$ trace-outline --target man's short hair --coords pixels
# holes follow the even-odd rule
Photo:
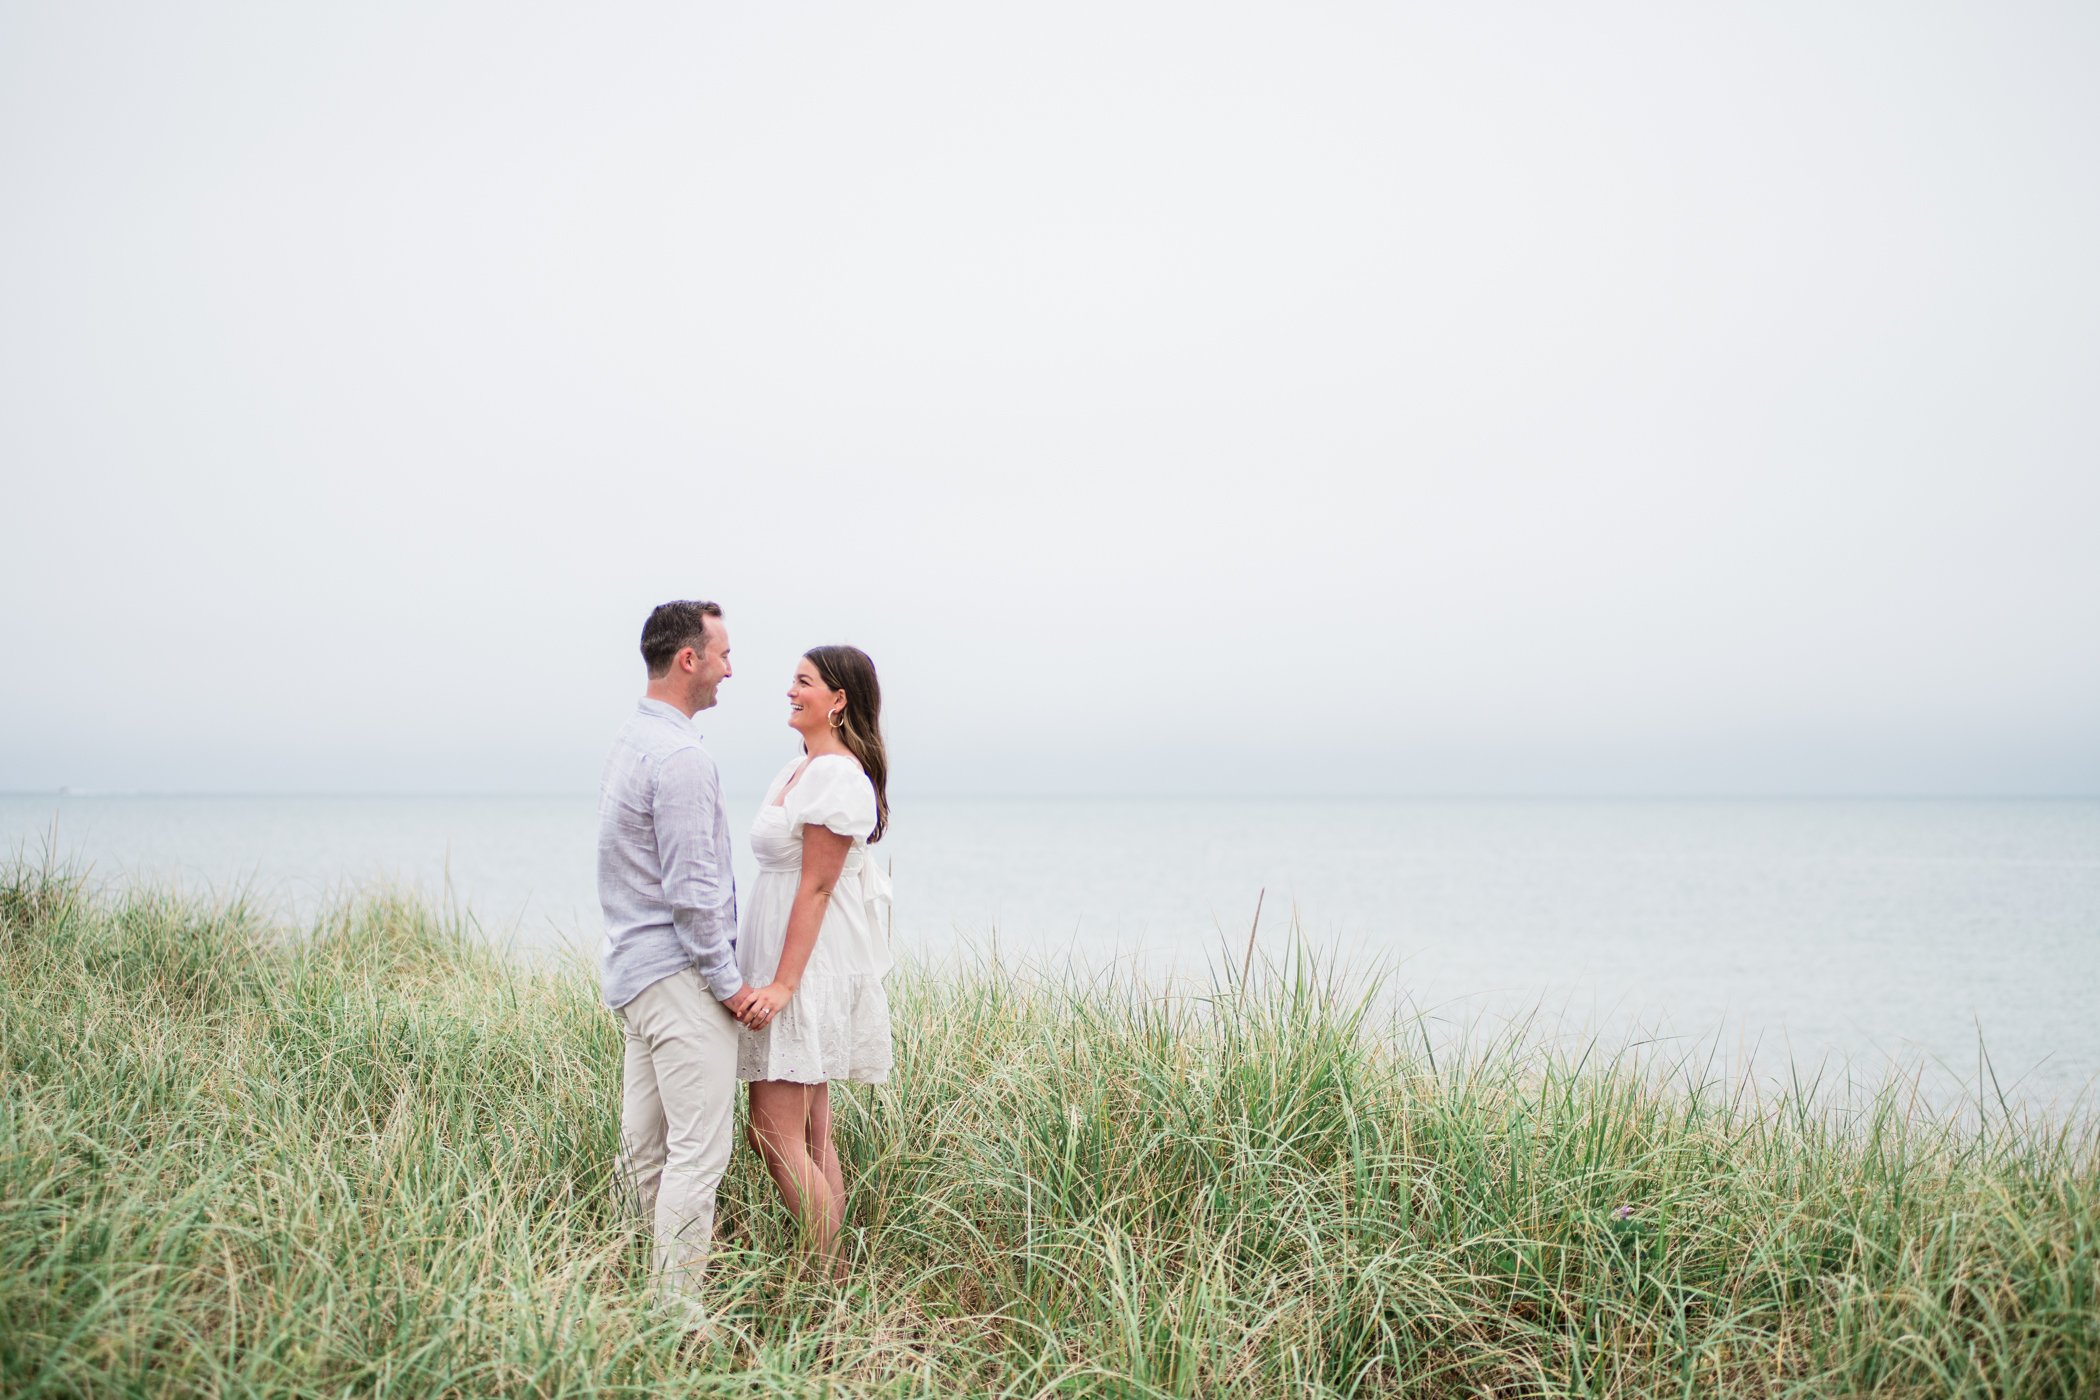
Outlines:
[[[641,636],[640,649],[651,678],[660,678],[666,674],[679,651],[689,645],[704,655],[706,642],[705,618],[723,616],[720,607],[712,601],[684,600],[664,603],[654,609],[645,623]]]

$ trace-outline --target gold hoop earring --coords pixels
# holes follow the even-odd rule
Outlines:
[[[843,710],[830,713],[830,727],[837,731],[844,728]]]

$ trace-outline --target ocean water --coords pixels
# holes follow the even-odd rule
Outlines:
[[[1197,983],[1244,956],[1258,897],[1257,957],[1281,955],[1293,934],[1328,960],[1370,974],[1452,1041],[1522,1023],[1541,1038],[1645,1042],[1648,1055],[1719,1053],[1731,1070],[1777,1083],[1796,1073],[1876,1081],[1894,1064],[1921,1074],[1935,1100],[1977,1094],[2052,1113],[2089,1112],[2100,1059],[2100,801],[1479,801],[922,798],[900,793],[892,834],[876,848],[897,883],[895,939],[903,954],[934,962],[985,952],[1048,966],[1130,964],[1165,982]],[[461,903],[490,935],[525,953],[596,947],[593,797],[59,797],[0,796],[0,849],[36,855],[48,845],[109,881],[141,879],[208,894],[242,890],[287,919],[305,920],[332,898],[379,882],[413,888]],[[756,795],[732,799],[733,828],[742,831]]]

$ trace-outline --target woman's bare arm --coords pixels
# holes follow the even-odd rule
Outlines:
[[[748,1024],[760,1025],[792,998],[813,951],[834,889],[854,840],[813,823],[803,827],[803,849],[800,881],[790,910],[780,962],[770,985],[757,991],[744,1016]]]

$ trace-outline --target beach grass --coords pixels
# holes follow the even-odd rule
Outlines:
[[[1864,1105],[1702,1079],[1699,1069],[1503,1040],[1441,1055],[1417,1023],[1297,949],[1195,996],[978,962],[893,976],[898,1070],[888,1085],[833,1090],[851,1196],[846,1281],[800,1265],[788,1220],[741,1142],[723,1192],[724,1229],[709,1281],[714,1328],[695,1337],[645,1287],[646,1238],[613,1193],[620,1040],[588,968],[502,959],[457,914],[384,893],[348,899],[310,929],[280,929],[240,903],[94,886],[77,872],[19,859],[0,869],[0,1384],[5,1395],[740,1395],[2090,1396],[2100,1394],[2100,1153],[2089,1117],[2033,1122],[2002,1111],[1935,1116],[1892,1084]]]

